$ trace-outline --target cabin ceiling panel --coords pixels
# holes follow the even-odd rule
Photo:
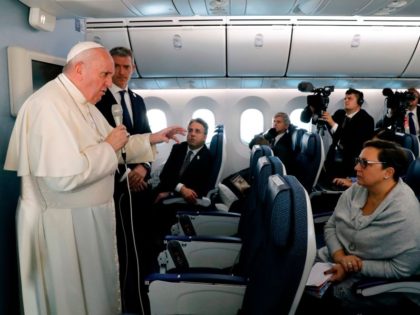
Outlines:
[[[419,27],[396,27],[374,26],[294,26],[289,65],[287,75],[292,76],[347,77],[395,77],[400,76],[410,59],[416,47],[420,31]]]
[[[128,8],[133,8],[137,11],[139,16],[154,16],[177,15],[179,14],[174,5],[173,1],[169,0],[118,0],[123,2]],[[114,0],[107,0],[110,1],[116,1]]]
[[[270,15],[302,15],[313,16],[334,15],[343,16],[366,15],[395,16],[407,16],[416,17],[420,16],[420,1],[409,0],[282,0],[155,0],[18,0],[30,7],[37,7],[59,18],[67,18],[76,16],[85,17],[101,18],[147,16],[168,16],[172,15],[187,16],[199,15],[204,16],[220,16],[255,15],[259,16]]]
[[[100,18],[105,17],[117,17],[121,16],[128,17],[132,17],[142,15],[136,8],[132,6],[128,6],[121,0],[95,0],[91,1],[87,0],[56,0],[57,3],[65,9],[74,13],[79,16],[86,17],[96,17]]]

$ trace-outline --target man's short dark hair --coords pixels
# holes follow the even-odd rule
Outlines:
[[[206,122],[201,118],[193,118],[195,119],[191,119],[188,125],[189,126],[193,123],[195,122],[201,124],[204,128],[204,134],[207,135],[208,133],[208,126],[207,122]]]
[[[113,48],[109,51],[111,56],[128,57],[132,58],[133,60],[132,52],[131,50],[125,47],[119,46],[120,47],[115,47]]]
[[[352,88],[350,88],[344,93],[347,95],[353,94],[354,95],[357,97],[357,103],[360,107],[362,105],[364,101],[364,97],[363,92],[360,91]]]

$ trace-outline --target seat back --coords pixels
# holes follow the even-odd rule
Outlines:
[[[251,151],[250,160],[250,176],[249,180],[251,184],[252,183],[256,175],[256,166],[260,157],[265,156],[273,156],[273,152],[271,148],[267,145],[254,145]]]
[[[212,161],[213,161],[210,181],[209,188],[211,189],[215,188],[220,181],[224,166],[226,158],[226,139],[223,125],[217,125],[215,131],[215,132],[211,140],[209,148],[210,153],[212,157]]]
[[[292,150],[295,154],[295,155],[299,153],[301,148],[301,140],[304,133],[305,135],[306,131],[305,129],[297,128],[296,128],[292,131],[291,136],[292,146]]]
[[[249,275],[250,280],[246,290],[243,302],[243,308],[244,314],[294,314],[300,300],[316,255],[315,235],[310,201],[307,192],[294,176],[285,176],[273,175],[268,178],[266,200],[264,211],[264,241],[263,248]]]
[[[242,239],[242,247],[239,260],[239,273],[244,275],[248,274],[262,244],[263,238],[263,213],[262,209],[264,205],[267,188],[268,178],[273,174],[283,174],[284,166],[278,157],[274,156],[268,157],[264,156],[259,158],[256,168],[256,177],[251,189],[247,206],[244,212],[242,213],[239,224],[239,235]]]
[[[395,141],[401,145],[404,148],[410,149],[413,153],[416,158],[419,157],[420,150],[419,149],[419,140],[416,135],[397,132],[396,132],[394,136]]]
[[[420,202],[420,158],[415,159],[417,160],[412,161],[408,168],[407,173],[405,178],[405,182],[410,186],[419,200]]]
[[[325,159],[325,155],[324,150],[322,139],[318,133],[305,132],[302,136],[300,146],[300,152],[296,156],[296,170],[295,175],[307,191],[310,193],[313,189],[317,182]]]

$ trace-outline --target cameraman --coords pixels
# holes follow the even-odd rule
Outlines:
[[[404,132],[408,134],[415,134],[418,138],[420,131],[420,108],[418,105],[420,94],[418,90],[412,87],[406,91],[414,95],[412,99],[408,101],[403,122]],[[390,107],[388,113],[384,116],[383,120],[383,124],[382,128],[395,127],[397,124],[396,120],[398,119],[398,113],[394,113],[393,109]]]
[[[363,93],[355,89],[350,88],[345,92],[344,103],[344,109],[337,110],[332,116],[327,111],[323,111],[322,118],[326,123],[329,130],[332,135],[332,143],[328,151],[326,160],[324,165],[325,173],[325,180],[330,181],[336,177],[349,177],[354,176],[354,163],[355,159],[359,154],[365,141],[372,138],[374,130],[374,119],[364,110],[360,108],[364,102]]]

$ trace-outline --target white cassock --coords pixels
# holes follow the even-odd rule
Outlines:
[[[103,141],[112,129],[106,120],[94,105],[88,103],[80,92],[62,73],[30,97],[19,112],[10,141],[4,169],[16,170],[21,178],[21,191],[16,218],[22,301],[25,314],[37,314],[80,315],[84,314],[103,315],[121,313],[115,229],[115,214],[113,196],[114,174],[117,168],[119,158],[110,145]],[[148,135],[136,135],[131,137],[126,147],[128,163],[138,163],[155,160],[155,149],[150,144]]]

